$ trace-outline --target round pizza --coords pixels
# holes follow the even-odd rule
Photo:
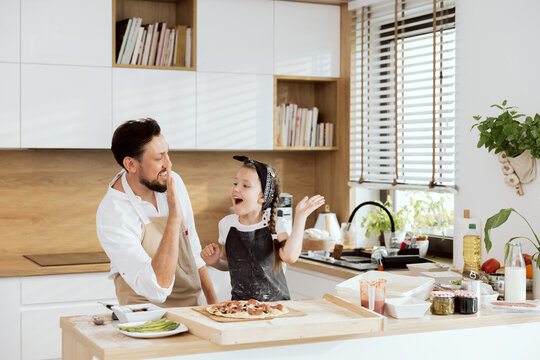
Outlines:
[[[217,316],[240,319],[261,319],[283,315],[288,313],[290,311],[285,307],[278,303],[274,303],[260,302],[254,299],[248,300],[232,300],[219,303],[208,306],[206,310],[210,313]]]

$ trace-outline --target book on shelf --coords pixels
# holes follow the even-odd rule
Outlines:
[[[159,39],[159,28],[161,24],[156,22],[154,25],[153,34],[152,38],[151,43],[149,58],[147,65],[155,65],[156,59],[157,48]]]
[[[133,19],[129,33],[127,43],[120,61],[121,64],[129,64],[134,50],[136,41],[141,27],[142,18],[133,18]]]
[[[334,123],[318,122],[319,111],[317,107],[310,108],[312,109],[298,107],[298,105],[289,103],[277,106],[275,120],[275,143],[279,146],[302,147],[333,147]]]
[[[146,29],[146,35],[144,44],[143,53],[141,59],[140,65],[146,66],[148,63],[149,56],[151,45],[153,34],[153,29],[154,25],[152,24],[147,24],[149,25],[145,25]]]
[[[131,59],[130,64],[132,65],[136,65],[137,63],[137,59],[138,59],[141,47],[141,44],[143,37],[145,31],[143,27],[139,27],[139,30],[136,42],[135,43],[134,50]]]
[[[156,66],[160,66],[161,64],[164,46],[167,25],[164,21],[162,24],[161,22],[161,28],[159,36],[159,39],[156,51],[156,59],[155,64]]]
[[[186,48],[185,65],[187,68],[191,67],[191,51],[192,35],[192,31],[190,27],[188,27],[186,33]]]
[[[186,66],[187,34],[187,25],[177,25],[176,30],[176,39],[174,59],[174,65],[183,67]]]
[[[122,56],[124,52],[128,38],[129,33],[133,19],[129,18],[116,22],[116,55],[117,63],[120,64]]]

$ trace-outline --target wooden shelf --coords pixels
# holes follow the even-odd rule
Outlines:
[[[318,146],[312,147],[307,147],[287,146],[274,146],[273,150],[280,151],[335,151],[339,149],[336,147],[322,147]]]
[[[112,61],[113,67],[139,68],[154,69],[179,70],[196,70],[196,4],[196,0],[113,0],[112,5],[112,37],[113,57]],[[137,17],[142,18],[142,25],[153,24],[157,22],[167,22],[167,29],[177,25],[186,25],[190,27],[192,32],[191,47],[191,67],[167,66],[155,66],[125,65],[117,64],[116,43],[116,22],[133,17]]]
[[[334,124],[334,147],[290,147],[278,146],[276,142],[277,135],[275,125],[277,114],[276,110],[274,116],[274,149],[277,150],[337,150],[339,146],[337,142],[337,137],[339,124],[337,121],[338,115],[337,100],[338,84],[339,78],[333,78],[303,77],[293,76],[274,76],[274,110],[281,104],[286,103],[293,103],[303,108],[309,108],[316,107],[319,109],[318,122],[326,122]]]

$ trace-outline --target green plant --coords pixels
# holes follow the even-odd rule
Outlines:
[[[496,117],[486,117],[486,119],[481,121],[482,116],[472,116],[478,122],[472,126],[471,130],[476,127],[479,131],[480,135],[477,145],[478,148],[483,147],[487,148],[489,152],[494,151],[495,155],[501,152],[505,152],[507,157],[515,157],[521,154],[527,149],[531,151],[531,155],[535,158],[540,158],[540,115],[536,114],[534,118],[528,116],[522,124],[518,119],[526,115],[519,113],[514,106],[507,106],[507,100],[504,100],[501,105],[494,104],[490,106],[500,109],[503,112]]]
[[[414,237],[425,237],[429,234],[437,233],[441,233],[444,240],[445,231],[453,222],[453,210],[451,211],[444,208],[444,203],[448,200],[444,197],[440,197],[436,202],[429,194],[425,199],[414,200],[411,196],[410,201],[410,207],[411,205],[413,215],[412,220],[412,232]]]
[[[378,207],[375,207],[368,212],[366,216],[361,219],[361,227],[366,227],[366,231],[365,233],[366,237],[369,237],[373,231],[378,236],[384,231],[391,230],[391,225],[389,217],[385,211]],[[395,230],[403,230],[405,226],[408,216],[408,208],[404,207],[394,213],[393,207],[393,203],[389,194],[386,201],[383,204],[381,201],[377,201],[387,208],[391,213],[395,223]]]
[[[526,236],[516,236],[512,237],[506,242],[505,247],[505,260],[507,256],[509,248],[508,245],[511,241],[518,239],[525,239],[531,242],[538,252],[534,255],[538,255],[540,251],[540,241],[537,235],[534,231],[527,219],[513,208],[509,208],[505,209],[502,209],[496,214],[487,219],[485,226],[484,233],[484,241],[487,251],[489,252],[492,246],[490,235],[491,230],[500,226],[506,222],[513,211],[522,218],[527,224],[532,232],[534,236],[534,241],[530,238]],[[540,269],[540,256],[536,256],[536,267]]]

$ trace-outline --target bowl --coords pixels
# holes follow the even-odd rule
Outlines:
[[[417,263],[407,264],[407,268],[410,270],[413,275],[421,276],[423,272],[439,272],[446,271],[450,270],[450,266],[437,263],[434,263],[429,262],[425,263]]]
[[[413,297],[401,297],[399,298],[389,298],[385,299],[385,309],[387,314],[395,318],[401,319],[410,318],[418,318],[424,316],[427,311],[431,305],[430,302],[421,300]]]
[[[120,306],[118,305],[111,308],[118,318],[121,323],[142,321],[157,320],[161,319],[167,310],[150,303],[145,303],[141,304],[127,305]]]

